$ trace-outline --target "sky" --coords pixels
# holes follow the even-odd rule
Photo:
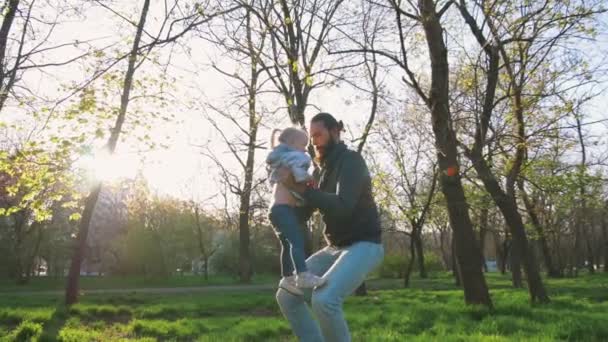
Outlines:
[[[188,41],[189,54],[179,47],[172,50],[172,63],[171,74],[179,80],[174,84],[176,97],[170,102],[169,110],[177,117],[175,121],[152,125],[150,135],[155,138],[169,136],[168,140],[156,140],[168,145],[168,149],[155,149],[142,154],[137,151],[142,147],[131,144],[120,145],[115,157],[109,158],[99,151],[97,157],[84,158],[79,165],[96,169],[100,178],[109,181],[122,177],[134,177],[139,169],[146,178],[151,188],[159,194],[200,201],[211,206],[221,205],[217,184],[218,170],[214,163],[201,154],[201,146],[206,146],[218,156],[224,166],[231,168],[237,168],[237,162],[228,152],[219,135],[205,119],[205,113],[210,113],[204,103],[221,104],[231,100],[231,86],[227,79],[210,68],[211,61],[222,62],[227,69],[237,69],[238,65],[226,61],[211,44],[200,39],[192,39]],[[111,14],[107,9],[99,8],[88,8],[83,18],[60,25],[53,36],[58,42],[94,39],[96,45],[103,46],[120,40],[117,31],[124,35],[133,33],[134,28]],[[344,85],[339,88],[316,90],[309,101],[321,110],[332,113],[336,118],[345,122],[348,130],[346,137],[359,135],[369,113],[369,102],[354,98],[357,94],[348,86]],[[38,91],[52,97],[59,93],[57,89],[60,84],[83,78],[81,66],[67,67],[63,67],[60,75],[28,74],[24,81],[31,86],[38,85]],[[604,95],[593,102],[592,119],[608,118],[604,111],[608,98]],[[152,33],[159,27],[155,20],[159,15],[160,3],[152,1],[151,18],[147,30]],[[138,3],[131,2],[120,11],[135,20],[139,14]],[[49,59],[61,59],[74,54],[76,50],[63,49],[55,54],[46,54]],[[283,111],[275,117],[276,125],[280,127],[288,125],[287,116]],[[608,52],[608,38],[602,37],[597,44],[599,49]],[[260,132],[260,141],[269,139],[270,125]],[[234,126],[223,121],[222,129],[227,131],[234,130]],[[317,108],[309,108],[306,113],[309,118],[317,112]],[[262,161],[267,151],[258,150],[258,161]],[[152,109],[140,103],[133,106],[146,110]],[[605,130],[608,126],[602,125],[600,129]],[[258,173],[265,171],[259,166]]]

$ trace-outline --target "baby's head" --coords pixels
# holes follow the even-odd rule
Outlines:
[[[307,133],[303,130],[295,127],[289,127],[282,130],[277,130],[279,129],[273,131],[271,144],[274,148],[275,144],[275,134],[280,131],[280,135],[278,137],[278,142],[285,144],[293,148],[297,149],[301,151],[305,151],[308,144],[308,137]]]

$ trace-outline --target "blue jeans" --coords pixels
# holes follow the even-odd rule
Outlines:
[[[327,284],[314,290],[305,290],[304,296],[297,296],[281,288],[277,291],[276,298],[282,313],[287,318],[295,335],[303,342],[335,342],[350,341],[350,333],[342,309],[343,302],[348,295],[352,294],[370,272],[382,261],[384,254],[383,245],[371,242],[361,241],[342,248],[328,246],[309,257],[306,261],[309,271],[319,276],[324,276],[327,280]],[[312,313],[309,308],[308,303],[312,308]]]
[[[270,220],[281,243],[281,272],[284,277],[293,275],[294,271],[298,273],[307,271],[305,252],[305,242],[295,208],[287,205],[274,205],[270,211]]]

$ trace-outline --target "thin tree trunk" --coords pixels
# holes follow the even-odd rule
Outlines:
[[[548,276],[554,278],[559,277],[559,271],[555,267],[552,258],[545,232],[544,233],[544,228],[541,224],[536,211],[535,206],[530,199],[525,190],[523,180],[519,179],[518,184],[523,201],[531,221],[532,225],[536,231],[539,237],[539,241],[542,250],[544,263],[547,270]]]
[[[86,244],[86,240],[94,208],[100,193],[102,186],[99,182],[86,199],[84,211],[79,224],[79,230],[78,235],[74,249],[74,254],[72,258],[67,280],[66,293],[66,304],[69,305],[76,303],[78,299],[79,280],[81,265],[84,258]]]
[[[14,214],[14,224],[15,242],[13,248],[15,259],[15,269],[16,285],[23,285],[24,281],[23,272],[24,272],[23,249],[24,232],[26,221],[27,221],[25,212],[21,211]]]
[[[414,243],[416,251],[420,278],[425,279],[428,277],[425,265],[423,246],[421,235],[421,228],[417,229],[417,233],[414,238]]]
[[[460,178],[457,174],[459,167],[456,135],[451,126],[451,121],[449,89],[449,68],[446,47],[443,38],[444,32],[433,0],[420,0],[418,6],[420,10],[421,22],[424,29],[430,57],[432,70],[431,75],[431,89],[427,101],[431,114],[439,167],[441,173],[440,180],[442,191],[446,199],[450,222],[454,232],[457,260],[461,275],[466,303],[483,305],[489,308],[493,306],[480,262],[480,249],[474,233],[468,210],[468,206]]]
[[[452,273],[454,277],[455,285],[459,287],[463,286],[462,285],[461,277],[459,268],[458,267],[455,245],[452,238],[451,248],[452,252]]]
[[[516,248],[512,248],[510,256],[510,267],[512,278],[512,283],[513,287],[518,288],[524,288],[523,282],[521,262],[521,257]]]
[[[8,65],[6,55],[10,31],[20,3],[20,0],[10,0],[2,6],[3,16],[2,24],[0,27],[0,110],[2,110],[11,88],[10,73],[15,73],[17,70],[10,71]],[[6,75],[8,71],[10,75]],[[10,79],[7,81],[7,77]]]
[[[526,150],[526,139],[523,115],[522,89],[515,85],[513,101],[515,116],[517,120],[517,131],[518,143],[516,149],[516,157],[507,177],[506,196],[507,194],[505,219],[512,230],[514,246],[514,251],[513,255],[517,255],[517,259],[521,258],[522,265],[526,273],[531,302],[545,303],[550,301],[541,278],[534,251],[530,246],[527,238],[524,224],[520,214],[517,209],[517,205],[515,195],[515,184],[525,158]]]
[[[501,273],[503,276],[506,272],[506,268],[505,263],[506,263],[505,254],[505,244],[506,238],[505,236],[505,241],[500,242],[500,237],[498,232],[494,231],[494,241],[496,250],[497,258],[497,265],[498,269]]]
[[[519,70],[518,76],[514,73],[509,56],[506,51],[504,45],[499,39],[498,31],[491,18],[487,17],[485,23],[490,30],[494,38],[488,42],[482,32],[466,9],[465,3],[461,1],[459,7],[461,12],[489,59],[489,66],[487,84],[487,94],[484,100],[484,106],[481,119],[476,132],[475,145],[473,150],[465,150],[484,186],[502,213],[513,237],[512,259],[516,264],[520,259],[527,275],[531,300],[535,302],[547,302],[549,299],[539,274],[534,252],[529,246],[522,218],[517,208],[515,193],[515,183],[519,176],[527,149],[524,116],[524,107],[522,95],[522,80],[516,78],[520,75],[524,75],[524,70]],[[516,137],[517,137],[515,157],[512,161],[507,177],[506,187],[504,191],[500,186],[488,163],[482,156],[483,144],[494,105],[494,93],[498,79],[499,54],[503,58],[503,66],[506,70],[509,77],[512,111],[515,118]],[[513,270],[515,283],[519,268]]]
[[[485,256],[485,245],[488,226],[488,216],[489,212],[488,208],[485,207],[480,210],[480,220],[479,231],[480,239],[479,237],[480,244],[481,256],[481,260],[484,272],[488,273],[488,269]]]
[[[573,249],[570,254],[571,265],[571,269],[570,274],[575,277],[578,277],[579,268],[583,263],[583,258],[584,260],[583,254],[581,250],[581,239],[580,234],[581,236],[579,220],[580,213],[576,213],[577,217],[573,226],[574,228],[574,245]]]
[[[204,280],[207,281],[208,279],[209,273],[208,268],[209,270],[208,263],[209,259],[210,258],[206,257],[204,259]]]
[[[67,281],[66,292],[66,305],[72,305],[78,301],[79,276],[81,264],[85,253],[86,242],[93,212],[102,188],[102,183],[98,182],[90,193],[85,202],[85,207],[80,221],[77,242],[72,259]],[[129,102],[133,79],[136,67],[137,56],[142,34],[149,8],[150,0],[145,0],[141,14],[131,52],[129,58],[127,71],[125,75],[121,98],[121,104],[117,118],[107,145],[110,153],[114,153],[125,119]]]
[[[37,232],[37,236],[35,244],[31,254],[28,258],[27,267],[28,272],[26,273],[26,277],[23,284],[29,283],[32,273],[34,272],[35,260],[39,253],[41,243],[43,239],[43,230],[39,222],[35,222],[31,225],[34,225]],[[40,267],[36,267],[37,270]]]
[[[603,271],[608,274],[608,226],[606,218],[604,217],[602,222],[602,226],[604,249],[604,264]]]
[[[370,67],[369,63],[367,59],[367,54],[364,54],[365,63],[367,68],[368,74],[372,87],[372,104],[368,121],[365,127],[359,144],[357,148],[357,153],[362,153],[364,147],[372,127],[375,120],[377,110],[378,106],[379,90],[376,79],[377,76],[378,66],[376,62],[376,56],[372,54],[372,60],[373,66]],[[365,282],[364,282],[356,289],[355,294],[358,296],[367,296],[367,288]]]
[[[404,275],[404,286],[405,288],[409,287],[411,274],[416,257],[415,250],[415,244],[413,236],[414,234],[415,228],[414,228],[411,235],[410,236],[410,257],[408,263],[407,263]]]
[[[251,19],[249,11],[246,16],[247,28],[247,43],[251,67],[250,70],[250,82],[248,86],[248,108],[249,126],[247,152],[247,158],[245,166],[245,178],[243,191],[240,197],[239,230],[240,245],[239,250],[239,275],[241,283],[249,283],[253,274],[250,251],[250,228],[249,224],[251,211],[250,206],[254,169],[257,134],[259,122],[256,111],[257,100],[258,76],[259,76],[258,69],[257,54],[253,44],[251,29]]]
[[[582,125],[580,116],[575,113],[575,117],[577,125],[577,132],[581,150],[581,158],[579,179],[580,193],[580,212],[578,224],[576,228],[581,230],[581,234],[584,236],[586,248],[588,267],[589,272],[594,275],[595,271],[594,264],[595,261],[592,243],[588,227],[587,214],[587,205],[586,201],[587,197],[586,192],[586,182],[585,178],[587,174],[586,167],[587,169],[586,160],[586,148],[582,131]]]
[[[446,251],[446,248],[445,233],[442,229],[442,231],[440,231],[439,241],[440,249],[444,266],[448,270],[451,266],[451,264],[449,256],[449,251]]]
[[[479,177],[482,181],[486,190],[491,196],[494,202],[500,210],[513,237],[512,241],[511,260],[513,280],[514,287],[522,287],[520,265],[523,265],[528,279],[530,296],[532,301],[547,302],[548,298],[537,267],[536,260],[528,243],[522,218],[517,208],[514,191],[511,187],[514,186],[513,179],[508,183],[507,192],[503,191],[487,163],[480,154],[467,151],[467,155],[471,160],[476,171]]]

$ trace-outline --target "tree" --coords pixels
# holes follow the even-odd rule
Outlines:
[[[209,260],[214,255],[218,248],[213,239],[214,236],[212,228],[208,218],[202,215],[200,207],[198,203],[191,202],[190,204],[195,223],[194,228],[196,232],[198,247],[202,259],[204,279],[208,281],[209,271]]]
[[[434,202],[435,192],[438,176],[435,163],[432,156],[432,147],[429,143],[430,132],[426,132],[424,126],[419,124],[423,116],[414,109],[409,107],[405,114],[384,115],[378,124],[378,130],[383,133],[379,136],[377,146],[379,151],[374,154],[374,160],[390,161],[384,167],[377,165],[378,173],[375,184],[382,199],[380,205],[385,208],[394,207],[398,213],[396,217],[405,221],[411,228],[410,232],[406,232],[410,241],[410,254],[409,262],[405,271],[404,286],[408,287],[413,264],[417,261],[421,278],[426,278],[427,274],[425,269],[422,236],[423,230],[429,213]]]
[[[239,202],[239,215],[238,219],[239,239],[239,273],[241,282],[250,282],[253,274],[250,250],[250,225],[252,212],[251,203],[252,193],[266,178],[254,179],[256,169],[255,152],[262,147],[259,141],[258,134],[264,115],[265,110],[259,108],[259,95],[266,81],[263,77],[265,71],[261,63],[261,54],[267,43],[268,34],[260,20],[254,16],[248,7],[244,7],[241,11],[233,12],[234,16],[226,16],[225,23],[225,31],[220,35],[213,32],[213,42],[234,60],[236,71],[230,72],[223,69],[221,65],[214,63],[213,68],[229,79],[238,82],[236,100],[231,103],[228,108],[219,108],[211,103],[207,105],[220,117],[236,127],[237,136],[233,137],[219,124],[217,120],[207,115],[208,120],[219,134],[231,153],[238,163],[239,172],[235,173],[222,166],[222,162],[211,149],[204,153],[220,168],[222,180],[227,184],[232,194],[238,196]],[[238,72],[244,62],[245,67],[243,73]]]
[[[102,183],[98,182],[93,188],[86,200],[83,214],[80,223],[77,237],[78,241],[71,264],[66,289],[66,304],[70,305],[78,302],[78,283],[80,272],[81,263],[83,259],[85,250],[87,236],[94,208],[96,204],[102,188]],[[150,0],[145,0],[141,14],[128,63],[127,71],[125,75],[120,110],[118,114],[107,145],[110,153],[114,152],[124,123],[127,112],[129,101],[129,97],[136,68],[137,57],[142,35],[150,4]]]
[[[31,106],[32,99],[39,99],[44,97],[28,87],[24,80],[24,76],[49,69],[64,66],[79,60],[88,55],[91,51],[76,54],[64,60],[54,60],[48,57],[50,53],[61,51],[69,51],[74,45],[78,45],[77,41],[73,43],[58,43],[53,41],[56,36],[55,31],[61,25],[61,20],[77,13],[76,6],[51,1],[43,2],[16,0],[9,0],[4,2],[2,6],[3,14],[2,23],[0,27],[0,113],[4,110],[8,100],[20,102],[22,106]],[[88,42],[80,42],[84,45],[88,45]]]
[[[347,49],[337,52],[342,54],[355,52],[366,53],[372,52],[388,59],[400,67],[407,77],[401,79],[413,89],[420,100],[430,111],[438,162],[439,182],[447,204],[451,226],[453,230],[459,271],[462,276],[466,304],[479,304],[491,307],[492,303],[481,267],[479,247],[474,235],[459,172],[458,154],[455,133],[451,123],[449,96],[449,68],[447,58],[447,50],[443,37],[443,29],[440,19],[452,2],[449,2],[437,12],[435,1],[427,1],[419,1],[416,6],[413,2],[407,2],[417,14],[412,14],[401,7],[401,3],[394,1],[388,1],[388,14],[392,13],[395,17],[396,31],[398,35],[399,51],[395,54],[385,50],[361,48]],[[422,26],[428,46],[428,51],[431,63],[431,81],[428,93],[423,87],[410,67],[406,45],[406,29],[404,29],[404,18]],[[385,5],[377,5],[382,9]]]
[[[309,98],[312,91],[327,82],[320,77],[327,77],[329,71],[337,67],[324,67],[323,62],[323,53],[330,41],[330,33],[335,26],[336,14],[344,1],[311,0],[279,1],[264,0],[256,2],[247,3],[240,1],[242,5],[248,7],[251,11],[263,24],[269,35],[270,45],[260,55],[260,64],[267,73],[276,89],[284,100],[292,123],[305,127],[305,111],[309,103]]]
[[[428,46],[431,63],[431,84],[428,96],[422,89],[407,64],[404,64],[410,83],[427,105],[431,113],[431,117],[436,146],[441,188],[446,200],[451,224],[453,230],[456,250],[456,256],[465,294],[465,301],[469,304],[479,304],[491,307],[492,303],[481,267],[481,252],[474,236],[462,185],[459,175],[459,163],[457,159],[457,142],[455,133],[450,123],[451,119],[449,99],[449,69],[447,57],[447,50],[443,37],[443,28],[440,21],[441,16],[450,3],[438,11],[435,2],[431,0],[421,0],[418,4],[419,16],[405,12],[394,2],[400,36],[404,37],[401,20],[403,15],[420,21],[424,30]],[[403,39],[401,39],[403,58],[407,61]]]
[[[482,155],[482,150],[484,146],[490,120],[495,104],[494,98],[498,81],[499,52],[505,49],[497,43],[493,45],[489,43],[475,21],[466,8],[466,4],[462,1],[459,7],[461,13],[470,27],[478,42],[484,49],[489,65],[483,103],[484,108],[477,123],[474,146],[470,149],[464,146],[465,153],[471,161],[484,185],[502,212],[514,238],[515,246],[515,252],[511,256],[515,266],[513,281],[515,286],[520,287],[521,281],[519,274],[519,258],[523,259],[525,269],[530,284],[529,288],[532,301],[549,301],[536,266],[536,261],[528,244],[523,221],[517,207],[514,184],[519,174],[525,153],[524,142],[518,144],[516,157],[508,174],[507,178],[506,191],[502,189]],[[519,118],[518,136],[524,138],[523,113],[524,109],[521,105],[521,89],[520,96],[514,100],[515,116]],[[507,58],[506,65],[510,60],[505,51],[502,57]]]
[[[191,9],[189,15],[175,17],[178,6],[176,2],[173,7],[166,7],[165,15],[157,36],[151,36],[144,30],[150,5],[150,0],[144,0],[139,21],[136,23],[126,20],[135,27],[136,31],[132,46],[128,54],[127,69],[121,85],[121,91],[120,106],[116,112],[115,121],[106,144],[106,148],[110,155],[114,153],[120,137],[127,114],[127,110],[131,99],[130,95],[134,84],[134,76],[136,71],[145,61],[155,47],[161,47],[174,42],[196,27],[212,19],[218,15],[232,11],[236,8],[231,8],[215,13],[205,14],[206,9],[198,5]],[[98,181],[93,187],[86,199],[82,216],[80,221],[77,242],[72,260],[66,288],[66,302],[69,306],[78,300],[78,283],[80,267],[85,251],[86,241],[92,214],[102,188],[102,182]],[[143,32],[151,41],[147,43],[142,42]],[[100,1],[99,4],[112,12],[117,13]],[[110,66],[114,65],[125,57],[120,57]],[[182,24],[184,29],[173,31],[181,26]]]

